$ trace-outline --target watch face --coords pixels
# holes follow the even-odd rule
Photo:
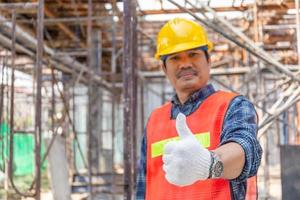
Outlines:
[[[216,177],[220,177],[222,175],[223,169],[223,163],[221,161],[217,161],[213,169],[213,176]]]

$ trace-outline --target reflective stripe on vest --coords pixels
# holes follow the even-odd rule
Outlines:
[[[165,144],[171,141],[178,141],[179,139],[178,135],[177,137],[175,137],[167,139],[153,143],[151,147],[152,153],[151,151],[152,158],[154,158],[158,156],[162,156],[163,155],[163,151]],[[196,133],[195,136],[199,143],[206,148],[210,147],[210,133],[208,132],[204,133]]]
[[[218,200],[230,199],[231,197],[229,181],[222,179],[210,179],[203,181],[199,181],[189,186],[183,187],[178,187],[169,183],[165,178],[165,174],[162,168],[163,163],[162,160],[163,148],[166,143],[171,140],[177,140],[178,136],[175,126],[175,120],[170,119],[171,113],[171,103],[167,103],[154,111],[149,119],[147,126],[147,154],[146,193],[146,200],[192,200],[196,199],[207,200],[213,199]],[[192,132],[197,134],[202,144],[202,141],[209,150],[213,150],[217,148],[220,142],[220,136],[224,119],[229,105],[233,98],[237,96],[237,94],[219,91],[211,95],[205,100],[201,104],[198,109],[187,117],[187,123]]]

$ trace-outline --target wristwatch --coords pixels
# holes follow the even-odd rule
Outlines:
[[[222,176],[224,169],[223,163],[222,162],[216,153],[215,153],[211,151],[210,150],[211,158],[211,163],[209,171],[209,177],[207,178],[220,178]]]

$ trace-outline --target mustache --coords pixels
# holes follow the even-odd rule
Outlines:
[[[183,75],[190,73],[188,74],[192,73],[193,75],[197,75],[198,73],[198,71],[190,67],[190,68],[183,69],[177,72],[176,74],[176,78],[181,78],[179,77],[185,76]]]

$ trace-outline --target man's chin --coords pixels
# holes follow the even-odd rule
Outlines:
[[[184,77],[186,78],[182,78],[181,77],[180,82],[184,87],[185,85],[190,86],[197,85],[198,83],[197,79],[194,77]]]
[[[198,88],[198,84],[197,84],[194,82],[190,81],[186,81],[185,83],[181,85],[181,90],[197,90]]]
[[[193,87],[193,85],[198,84],[198,80],[199,81],[196,77],[192,76],[188,76],[186,77],[180,77],[182,78],[178,79],[178,83],[184,87]]]

